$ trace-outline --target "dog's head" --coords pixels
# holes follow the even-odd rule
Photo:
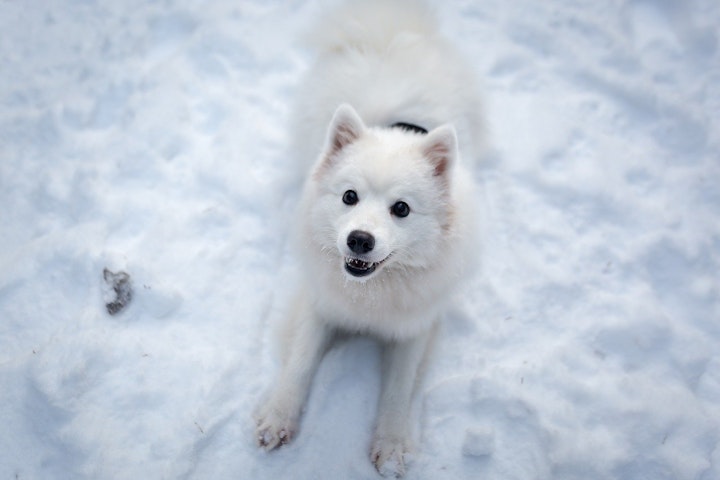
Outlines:
[[[362,281],[381,275],[384,270],[401,269],[412,275],[412,269],[429,267],[439,259],[444,237],[449,235],[453,212],[450,206],[451,172],[457,156],[457,142],[454,129],[449,126],[438,127],[425,135],[400,129],[367,128],[357,113],[347,104],[338,108],[330,124],[325,148],[311,175],[310,181],[314,192],[309,206],[312,247],[320,250],[351,279]]]

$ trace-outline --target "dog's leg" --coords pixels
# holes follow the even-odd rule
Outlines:
[[[300,298],[296,303],[296,307],[287,344],[287,350],[279,377],[271,391],[269,398],[258,409],[255,415],[257,426],[256,432],[258,444],[266,449],[271,450],[290,441],[296,432],[301,411],[306,400],[312,380],[330,339],[330,329],[319,320],[306,300]]]
[[[419,380],[419,373],[434,333],[434,328],[425,334],[402,342],[392,342],[385,346],[383,362],[383,379],[371,455],[371,459],[382,476],[402,476],[405,470],[404,455],[409,450],[411,438],[410,415],[413,395]]]

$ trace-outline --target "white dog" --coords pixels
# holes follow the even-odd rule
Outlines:
[[[442,314],[459,282],[473,265],[477,250],[472,177],[459,161],[460,153],[477,159],[481,142],[481,118],[472,75],[455,50],[439,34],[429,11],[415,1],[366,1],[347,4],[324,18],[315,29],[312,40],[320,56],[300,90],[294,150],[303,162],[315,161],[307,178],[299,213],[298,234],[294,243],[306,280],[300,285],[285,330],[285,354],[280,375],[269,395],[256,412],[258,444],[269,450],[286,443],[297,433],[299,420],[314,374],[335,331],[372,335],[384,344],[382,388],[370,457],[379,472],[398,476],[404,473],[404,454],[411,449],[411,426],[408,418],[420,370]]]

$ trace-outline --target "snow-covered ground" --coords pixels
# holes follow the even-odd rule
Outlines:
[[[244,0],[202,1],[0,0],[0,463],[1,479],[262,479],[267,478],[376,479],[367,455],[379,381],[378,347],[367,339],[351,339],[335,346],[321,366],[297,441],[269,455],[255,447],[251,411],[278,366],[270,324],[280,313],[292,271],[283,240],[297,193],[287,179],[286,124],[294,87],[308,60],[296,47],[296,35],[321,6],[320,2]],[[409,467],[409,479],[720,479],[720,4],[716,0],[552,1],[453,0],[440,4],[443,28],[476,65],[486,102],[491,151],[477,172],[485,213],[483,267],[450,314],[418,405],[418,447]],[[135,295],[125,311],[111,317],[105,308],[104,268],[131,274]]]

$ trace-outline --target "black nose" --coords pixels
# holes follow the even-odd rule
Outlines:
[[[355,253],[362,254],[369,252],[374,248],[375,240],[371,234],[363,231],[355,230],[348,235],[347,242],[348,247]]]

